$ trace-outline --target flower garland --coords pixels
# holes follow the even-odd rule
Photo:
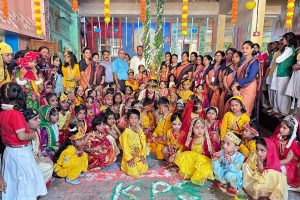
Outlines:
[[[156,10],[157,16],[156,14],[157,20],[157,27],[154,39],[154,45],[156,50],[155,61],[156,66],[160,66],[162,61],[163,55],[163,45],[164,41],[163,34],[163,18],[164,6],[165,0],[156,0]]]
[[[37,35],[41,35],[42,33],[41,18],[40,2],[40,0],[34,0],[34,9],[35,17],[36,31]]]
[[[238,15],[238,0],[232,0],[232,4],[231,15],[231,21],[232,23],[236,23]]]
[[[104,20],[106,24],[107,22],[107,25],[110,21],[110,0],[104,0]]]
[[[183,0],[182,3],[182,35],[185,35],[183,36],[187,35],[187,26],[188,10],[188,0]]]
[[[145,23],[146,19],[146,0],[141,0],[140,7],[141,7],[141,11],[140,16],[141,22]]]
[[[288,0],[287,8],[286,19],[285,24],[287,29],[291,29],[292,27],[293,18],[294,14],[295,0]]]
[[[145,65],[146,65],[145,67],[151,66],[150,65],[151,54],[150,51],[151,51],[150,46],[150,36],[151,18],[151,13],[150,8],[151,0],[146,0],[146,19],[144,27],[143,41],[144,47]]]
[[[7,20],[8,18],[8,5],[7,0],[2,0],[2,13],[4,20]]]
[[[72,11],[76,13],[77,11],[78,13],[78,0],[72,0]]]

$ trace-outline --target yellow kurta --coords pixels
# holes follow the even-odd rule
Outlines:
[[[58,124],[59,130],[67,130],[68,128],[71,117],[71,113],[70,111],[66,111],[65,115],[63,115],[60,111],[59,113],[59,117]]]
[[[80,73],[79,66],[78,64],[74,64],[74,65],[73,69],[72,69],[68,67],[64,67],[64,66],[62,67],[63,81],[63,85],[64,89],[69,88],[75,88],[76,84],[76,82],[74,80],[75,76],[76,77],[80,78]]]
[[[190,179],[192,183],[196,184],[203,185],[207,179],[215,180],[214,179],[214,178],[211,159],[203,155],[202,154],[202,145],[194,145],[193,143],[192,147],[192,151],[178,152],[175,158],[174,162],[179,168],[179,172],[183,178],[188,179]]]
[[[246,157],[244,158],[248,158],[250,154],[251,155],[253,153],[255,153],[256,149],[256,140],[252,140],[245,142],[246,143],[240,145],[239,151]]]
[[[128,128],[127,127],[121,135],[119,139],[123,152],[123,154],[121,166],[121,170],[128,175],[133,177],[137,177],[144,173],[148,171],[148,164],[144,164],[139,157],[143,156],[146,160],[147,149],[146,151],[146,138],[144,134],[142,129],[140,127],[139,130],[140,134],[137,133]],[[136,166],[131,167],[128,165],[128,161],[132,160],[133,158]],[[136,153],[137,157],[134,158],[132,154]]]
[[[150,120],[147,114],[146,116],[144,113],[141,113],[141,124],[143,129],[151,128],[150,127]]]
[[[221,135],[221,139],[222,141],[224,137],[227,132],[231,131],[235,131],[241,133],[241,131],[243,131],[244,124],[250,121],[250,120],[249,116],[245,113],[239,116],[234,115],[232,112],[227,112],[224,116],[222,120],[221,131],[220,137]]]
[[[133,81],[126,80],[125,83],[126,86],[131,86],[134,92],[135,91],[137,90],[139,86],[137,81],[135,80],[131,80]]]
[[[251,154],[246,163],[243,164],[243,186],[248,195],[257,200],[260,197],[268,197],[272,200],[288,200],[287,179],[284,174],[272,169],[265,170],[263,173],[260,173],[257,168],[257,160],[258,158],[256,153]]]
[[[179,94],[179,95],[184,102],[185,103],[189,100],[190,96],[194,94],[195,93],[189,90],[182,90],[184,91],[180,91]]]
[[[168,130],[172,127],[171,120],[170,120],[172,113],[168,113],[164,118],[160,119],[153,133],[153,137],[154,137],[159,140],[157,141],[156,141],[150,145],[150,149],[155,149],[155,151],[157,159],[161,160],[164,159],[164,156],[162,152],[163,148],[163,147],[167,145],[167,142],[159,139],[159,138],[166,137],[167,135]]]
[[[84,152],[81,157],[78,157],[76,153],[76,149],[73,145],[69,145],[61,154],[59,158],[53,167],[54,167],[54,172],[60,177],[66,177],[72,180],[76,179],[82,172],[86,172],[88,167],[88,157],[86,153]]]

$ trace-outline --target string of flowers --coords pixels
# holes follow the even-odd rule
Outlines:
[[[182,3],[182,35],[185,35],[183,36],[187,35],[187,26],[188,10],[188,0],[183,0]]]
[[[199,53],[200,55],[204,55],[205,51],[205,40],[206,36],[205,38],[206,32],[206,26],[201,26],[200,24],[200,36],[199,41],[200,39],[199,43],[200,43],[199,49]]]
[[[163,34],[163,18],[164,6],[165,0],[156,0],[156,9],[157,15],[156,13],[157,21],[157,27],[154,39],[154,44],[156,51],[155,58],[154,62],[155,61],[156,66],[160,66],[163,58],[163,45],[164,41]]]
[[[141,7],[141,11],[140,16],[141,22],[145,23],[146,17],[146,0],[141,0],[140,7]]]
[[[110,21],[110,0],[104,0],[104,20],[106,24],[107,22],[107,25]]]
[[[232,23],[236,23],[238,15],[238,0],[232,0],[232,4],[231,15],[231,21]]]
[[[8,5],[7,0],[2,0],[2,13],[4,20],[7,20],[8,18]]]
[[[292,27],[293,18],[294,14],[295,0],[288,0],[287,8],[286,19],[285,24],[287,29],[291,29]]]
[[[72,0],[72,11],[76,13],[78,12],[78,0]]]
[[[150,35],[151,17],[151,13],[150,8],[151,0],[146,0],[146,19],[144,27],[143,42],[144,46],[144,50],[145,64],[147,67],[150,66],[151,55],[150,53],[151,49],[150,44]]]
[[[37,35],[41,35],[42,33],[41,19],[40,0],[34,0],[34,9],[35,17],[36,31]]]

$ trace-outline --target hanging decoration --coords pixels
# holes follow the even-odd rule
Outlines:
[[[40,0],[34,0],[34,9],[35,17],[36,31],[37,35],[41,35],[42,34],[42,30],[41,19]]]
[[[164,41],[163,34],[163,18],[164,6],[165,0],[156,0],[156,9],[157,27],[154,39],[154,46],[156,50],[156,53],[154,61],[156,66],[160,66],[162,62],[163,56],[163,45]]]
[[[238,0],[232,0],[232,4],[231,15],[231,21],[232,23],[236,23],[238,15]]]
[[[8,18],[8,5],[7,0],[2,0],[2,11],[3,19],[6,21]]]
[[[197,29],[198,27],[197,34],[198,32],[197,37],[197,51],[199,51],[200,45],[200,33],[201,29],[200,24],[201,26],[200,19],[198,19],[198,25]]]
[[[78,0],[72,0],[72,11],[76,13],[78,12]]]
[[[200,42],[199,49],[199,53],[200,55],[204,55],[205,51],[205,46],[206,30],[207,30],[206,26],[201,26],[200,24],[200,36],[199,41],[200,39],[199,44]]]
[[[129,18],[125,17],[125,46],[129,45],[128,44],[128,37],[127,39],[128,34],[128,30],[127,23],[128,25],[127,21],[128,23],[128,19]]]
[[[150,36],[151,18],[151,13],[150,8],[151,0],[146,0],[146,19],[144,27],[143,42],[144,46],[144,50],[145,64],[148,69],[150,65],[151,54],[150,51]]]
[[[187,35],[187,24],[188,20],[187,22],[188,14],[188,0],[183,0],[182,3],[182,34],[183,36]]]
[[[170,41],[169,39],[170,45],[170,53],[172,49],[172,35],[173,37],[172,32],[172,18],[170,18],[170,39],[169,37]]]
[[[100,18],[98,17],[97,16],[98,21],[99,33],[98,31],[99,36],[98,41],[99,41],[98,44],[98,51],[101,52],[102,50],[102,49],[101,45],[102,47],[101,42],[101,28],[100,24],[101,26],[100,22]]]
[[[110,21],[110,0],[104,0],[104,20],[106,24],[107,22],[107,25]]]
[[[246,9],[251,10],[253,10],[256,6],[256,2],[254,1],[249,1],[248,3],[247,1],[245,5]]]
[[[132,38],[132,49],[134,52],[134,44],[135,46],[134,39],[134,18],[132,18],[132,30],[131,28],[132,32],[131,34]]]
[[[141,11],[140,16],[141,22],[145,23],[146,17],[146,0],[141,0],[140,7],[141,7]]]
[[[288,0],[287,6],[287,10],[286,17],[285,25],[287,29],[291,29],[292,27],[292,25],[294,14],[295,0]]]
[[[108,25],[106,24],[104,24],[104,36],[105,50],[107,48],[108,44],[107,31]]]

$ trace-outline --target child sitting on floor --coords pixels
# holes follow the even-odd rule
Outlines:
[[[121,170],[128,175],[134,177],[138,177],[144,173],[148,172],[148,166],[146,158],[147,151],[146,148],[146,138],[142,130],[139,126],[140,115],[139,111],[133,109],[128,111],[127,115],[129,124],[129,128],[126,128],[119,138],[123,153],[122,161],[121,166]]]
[[[71,124],[70,127],[69,140],[68,140],[60,147],[55,156],[55,158],[58,158],[56,162],[53,167],[54,167],[54,173],[59,177],[61,177],[66,178],[66,182],[75,185],[80,184],[80,181],[76,178],[81,177],[83,177],[83,173],[87,171],[88,167],[88,157],[87,153],[84,152],[84,133],[81,132],[77,129],[76,124]]]
[[[239,150],[245,157],[246,158],[250,157],[248,156],[250,155],[256,151],[256,139],[259,135],[258,131],[254,128],[254,124],[249,122],[244,125],[244,130],[242,133],[242,143]]]
[[[243,164],[243,182],[244,188],[246,192],[252,199],[256,199],[265,198],[273,200],[288,200],[287,179],[285,175],[281,172],[280,165],[280,161],[277,154],[277,150],[272,140],[265,138],[259,138],[256,142],[256,152],[250,155],[246,163]]]
[[[223,149],[220,151],[215,153],[213,157],[213,169],[215,176],[217,180],[214,184],[215,188],[219,188],[223,191],[226,191],[227,194],[231,196],[236,196],[239,190],[241,190],[243,186],[243,179],[242,166],[244,159],[244,155],[238,152],[239,146],[241,142],[240,135],[232,132],[228,132],[224,137],[223,145]]]

